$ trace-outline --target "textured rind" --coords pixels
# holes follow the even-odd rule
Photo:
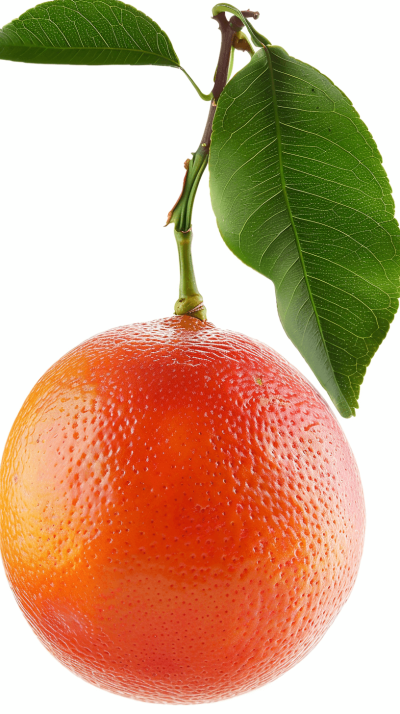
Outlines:
[[[319,641],[349,596],[358,570],[364,535],[364,501],[356,463],[341,428],[321,396],[291,365],[264,344],[189,317],[174,318],[118,328],[92,338],[68,353],[39,380],[24,404],[10,432],[1,467],[1,547],[8,578],[24,614],[45,646],[66,666],[91,683],[123,696],[158,703],[195,703],[215,701],[240,694],[271,681],[302,659]]]

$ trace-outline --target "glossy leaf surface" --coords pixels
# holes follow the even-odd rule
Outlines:
[[[400,266],[400,241],[390,186],[376,144],[348,98],[326,77],[313,68],[291,57],[279,47],[267,47],[258,51],[247,66],[232,79],[219,99],[213,130],[210,158],[210,181],[212,201],[221,235],[230,248],[243,262],[274,281],[280,318],[286,332],[308,363],[342,415],[347,417],[355,414],[360,388],[367,366],[386,334],[398,306]]]
[[[0,32],[0,59],[32,63],[102,65],[143,65],[147,64],[179,67],[179,60],[168,37],[153,20],[131,6],[117,0],[55,0],[41,4],[26,12],[18,19],[5,26]]]

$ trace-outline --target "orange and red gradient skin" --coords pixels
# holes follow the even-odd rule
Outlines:
[[[12,428],[3,457],[1,473],[1,547],[8,578],[24,614],[44,645],[67,667],[91,683],[115,693],[149,702],[186,704],[215,701],[243,693],[272,680],[301,660],[319,641],[347,599],[355,581],[363,545],[365,515],[362,489],[355,460],[340,426],[317,391],[284,359],[261,343],[189,317],[177,317],[115,329],[92,338],[68,353],[41,378],[26,400]]]

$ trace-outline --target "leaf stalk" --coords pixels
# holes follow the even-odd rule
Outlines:
[[[192,85],[195,89],[202,100],[206,101],[210,101],[213,96],[211,91],[209,94],[204,94],[200,89],[196,83],[188,73],[181,65],[180,68],[189,80]]]

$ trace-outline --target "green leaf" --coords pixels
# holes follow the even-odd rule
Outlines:
[[[42,4],[26,12],[18,19],[5,26],[0,32],[0,59],[32,63],[88,65],[161,65],[179,68],[180,63],[168,37],[153,20],[131,6],[117,0],[54,0]]]
[[[286,332],[306,360],[342,415],[347,417],[355,414],[360,387],[368,364],[387,333],[398,306],[400,266],[400,231],[394,216],[394,205],[389,184],[376,144],[348,98],[326,77],[313,68],[291,57],[281,48],[269,46],[257,52],[249,64],[232,79],[219,99],[212,136],[210,159],[210,182],[212,202],[221,234],[230,249],[245,263],[272,280],[275,284],[279,316]]]

